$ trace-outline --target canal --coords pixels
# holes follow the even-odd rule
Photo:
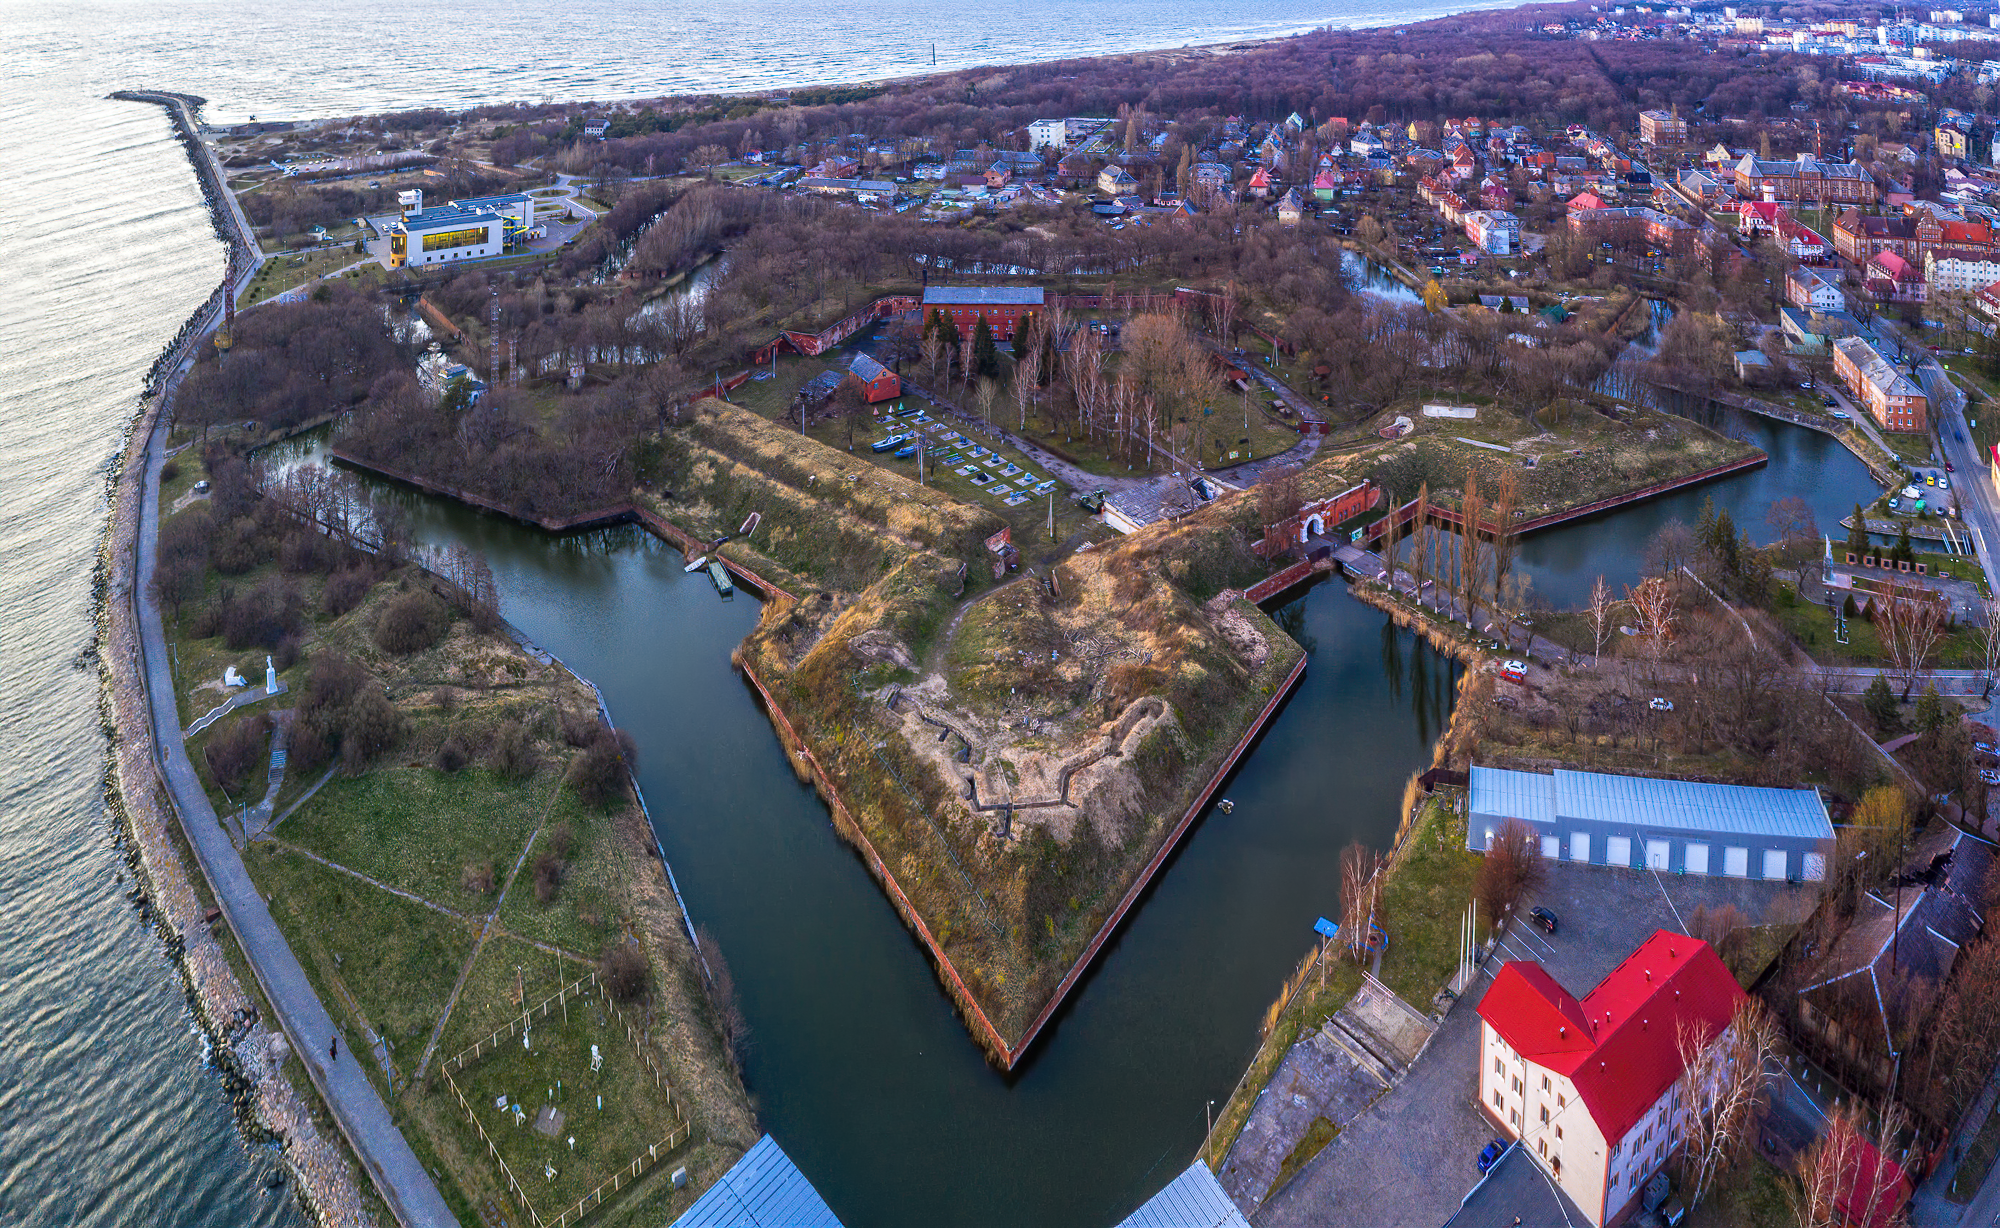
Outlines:
[[[1013,1077],[989,1067],[938,987],[926,956],[830,823],[825,805],[794,776],[761,708],[728,659],[760,611],[743,587],[725,604],[704,575],[683,575],[681,554],[631,526],[555,537],[383,483],[406,508],[420,541],[474,547],[493,565],[506,618],[601,687],[615,719],[638,739],[641,785],[694,920],[711,927],[736,976],[751,1030],[745,1070],[761,1118],[849,1225],[1111,1225],[1183,1168],[1203,1137],[1205,1102],[1227,1097],[1254,1049],[1258,1018],[1312,938],[1312,921],[1335,909],[1337,851],[1355,838],[1386,848],[1407,776],[1424,767],[1452,706],[1456,667],[1330,581],[1305,591],[1274,614],[1312,653],[1311,665],[1289,703],[1223,791],[1236,808],[1205,816]]]
[[[1452,707],[1456,667],[1330,580],[1293,597],[1273,614],[1312,654],[1302,684],[1223,791],[1236,809],[1204,817],[1014,1076],[1000,1076],[983,1059],[937,986],[927,958],[831,825],[824,805],[793,773],[752,693],[728,660],[760,611],[745,589],[723,603],[704,576],[683,574],[681,554],[631,526],[554,537],[386,482],[370,485],[404,507],[419,541],[475,548],[492,564],[507,618],[601,687],[616,720],[638,739],[641,782],[694,920],[711,927],[736,975],[751,1033],[744,1066],[761,1117],[849,1225],[956,1223],[1102,1226],[1114,1222],[1183,1167],[1203,1136],[1205,1103],[1226,1097],[1253,1051],[1260,1014],[1311,938],[1312,920],[1335,909],[1337,850],[1355,838],[1382,849],[1392,841],[1403,782],[1424,766]],[[1827,436],[1757,419],[1737,425],[1774,456],[1767,467],[1526,539],[1521,562],[1545,598],[1577,603],[1600,571],[1613,586],[1636,582],[1646,540],[1670,518],[1692,522],[1709,496],[1761,541],[1768,503],[1796,493],[1826,525],[1872,488],[1864,468]],[[315,456],[317,444],[300,440],[292,459]]]

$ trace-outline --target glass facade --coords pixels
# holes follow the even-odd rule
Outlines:
[[[425,252],[431,252],[456,248],[483,245],[487,239],[487,228],[483,226],[472,228],[422,235],[422,247]]]

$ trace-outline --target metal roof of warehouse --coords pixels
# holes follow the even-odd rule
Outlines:
[[[1247,1222],[1229,1198],[1205,1163],[1198,1159],[1172,1182],[1120,1224],[1118,1228],[1247,1228]]]
[[[1545,824],[1567,819],[1699,832],[1829,839],[1834,833],[1818,790],[1743,786],[1560,770],[1548,775],[1473,766],[1470,773],[1470,812],[1476,814],[1510,816]]]
[[[841,1228],[838,1219],[801,1172],[770,1136],[766,1135],[672,1224],[676,1228]]]
[[[1042,305],[1046,296],[1041,287],[931,287],[924,292],[924,305]]]

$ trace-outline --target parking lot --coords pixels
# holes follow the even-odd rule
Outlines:
[[[1495,1132],[1475,1106],[1480,1025],[1475,1006],[1503,961],[1528,958],[1541,962],[1563,986],[1580,998],[1657,928],[1683,929],[1682,920],[1694,907],[1733,904],[1756,922],[1786,885],[1752,880],[1676,875],[1561,862],[1552,864],[1545,888],[1520,907],[1548,907],[1561,919],[1554,937],[1522,925],[1513,926],[1473,989],[1448,1016],[1427,1050],[1403,1081],[1332,1141],[1293,1182],[1258,1209],[1253,1221],[1261,1225],[1371,1224],[1383,1228],[1434,1228],[1448,1220],[1477,1179],[1476,1155]]]

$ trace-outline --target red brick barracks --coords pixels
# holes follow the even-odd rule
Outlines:
[[[940,311],[950,318],[962,336],[970,336],[981,316],[985,317],[996,341],[1010,341],[1023,320],[1042,311],[1045,303],[1045,291],[1040,288],[962,287],[934,287],[925,290],[923,298],[923,319],[928,322]]]

